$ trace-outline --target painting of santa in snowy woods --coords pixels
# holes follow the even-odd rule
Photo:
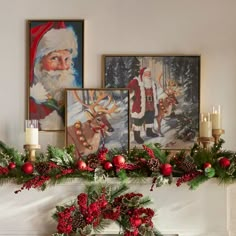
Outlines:
[[[153,56],[133,55],[129,56],[125,55],[104,55],[103,58],[104,73],[103,78],[103,86],[107,88],[128,88],[130,93],[130,148],[136,147],[140,147],[144,144],[151,143],[159,144],[164,149],[190,149],[198,137],[200,101],[200,56]]]

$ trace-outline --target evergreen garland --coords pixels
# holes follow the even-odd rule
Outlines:
[[[35,188],[39,190],[44,190],[48,187],[78,178],[84,179],[90,181],[103,180],[109,177],[111,178],[115,177],[124,183],[128,178],[134,182],[141,182],[148,177],[153,178],[151,189],[152,191],[154,186],[159,187],[165,184],[171,184],[173,181],[173,177],[177,177],[177,187],[183,183],[187,183],[191,189],[195,189],[202,183],[212,178],[216,178],[220,184],[233,183],[236,179],[236,153],[223,149],[224,140],[220,139],[219,142],[208,149],[205,149],[198,144],[194,144],[190,151],[180,150],[174,153],[164,150],[157,144],[143,145],[142,149],[135,148],[129,151],[125,150],[121,151],[117,150],[108,150],[104,147],[95,153],[86,156],[76,161],[74,153],[75,149],[73,145],[65,148],[54,147],[49,145],[46,152],[37,154],[35,163],[28,161],[27,153],[21,153],[15,149],[0,141],[0,185],[7,183],[15,183],[23,186],[15,192],[17,193],[25,189]],[[27,163],[30,169],[24,168]]]

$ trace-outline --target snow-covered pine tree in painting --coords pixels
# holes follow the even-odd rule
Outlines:
[[[162,148],[173,149],[190,149],[193,144],[196,140],[198,135],[200,100],[200,56],[167,56],[121,55],[104,55],[104,71],[103,86],[109,88],[126,88],[131,80],[132,80],[136,77],[142,81],[140,74],[140,70],[145,67],[150,68],[152,78],[157,87],[157,103],[158,113],[154,119],[154,123],[153,132],[159,136],[155,137],[147,137],[144,124],[140,132],[140,136],[144,141],[144,143],[160,143]],[[130,136],[130,147],[139,146],[142,144],[135,142],[133,128],[134,126],[132,117],[130,120],[130,125],[131,129]],[[134,98],[130,92],[130,107],[131,109]]]

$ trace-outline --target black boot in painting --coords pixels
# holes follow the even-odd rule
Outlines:
[[[141,138],[140,133],[140,131],[134,131],[134,140],[139,144],[143,144],[144,142],[145,141]]]
[[[148,128],[147,127],[146,132],[147,137],[154,137],[152,138],[157,137],[158,137],[158,134],[153,132],[152,129],[153,128]]]

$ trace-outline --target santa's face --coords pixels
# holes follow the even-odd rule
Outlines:
[[[63,70],[67,70],[71,67],[72,63],[72,56],[70,51],[68,50],[58,50],[53,52],[52,52],[47,55],[44,56],[41,61],[42,67],[42,69],[48,71]]]
[[[145,71],[143,75],[143,79],[144,87],[147,88],[151,88],[152,86],[151,72],[149,71]]]
[[[75,82],[75,75],[74,77],[75,72],[70,62],[70,67],[67,69],[62,70],[62,62],[60,57],[54,57],[55,54],[50,54],[48,59],[45,56],[44,61],[42,60],[35,63],[34,72],[34,82],[35,84],[40,82],[48,93],[48,97],[51,98],[55,99],[57,102],[61,103],[64,99],[64,89],[66,88],[70,88],[75,87],[76,83]],[[49,66],[56,65],[61,67],[57,69],[49,69]],[[49,60],[49,61],[46,67],[46,61]],[[51,64],[50,62],[51,59]]]

